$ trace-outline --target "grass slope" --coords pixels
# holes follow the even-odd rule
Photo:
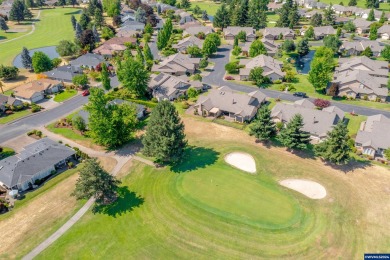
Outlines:
[[[74,34],[70,19],[72,13],[78,19],[80,10],[72,8],[57,8],[53,9],[45,9],[41,11],[40,21],[35,24],[36,29],[32,34],[13,41],[0,44],[1,51],[0,52],[0,58],[1,64],[7,64],[10,66],[15,56],[20,53],[23,47],[27,47],[29,49],[57,45],[62,40],[73,40]]]

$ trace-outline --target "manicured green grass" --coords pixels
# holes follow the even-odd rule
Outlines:
[[[347,196],[332,196],[331,204],[327,199],[318,201],[310,200],[298,193],[279,186],[275,180],[287,176],[302,177],[314,171],[310,164],[298,163],[285,157],[257,147],[236,142],[206,142],[194,141],[197,145],[187,155],[182,165],[173,169],[165,168],[157,169],[135,162],[129,174],[122,179],[121,196],[116,204],[103,209],[98,213],[89,212],[69,231],[40,255],[37,259],[61,259],[71,255],[76,258],[105,258],[114,255],[118,258],[160,258],[165,259],[180,258],[213,259],[261,258],[280,259],[286,257],[293,259],[316,259],[336,254],[351,259],[358,257],[360,253],[359,225],[348,224],[360,210],[353,208]],[[254,156],[258,171],[258,175],[251,175],[238,170],[226,164],[222,158],[231,151],[244,151]],[[329,192],[346,189],[343,184],[331,181],[332,175],[316,168],[315,176],[321,176],[321,183],[326,186]],[[284,163],[274,163],[281,159]]]
[[[326,3],[329,4],[334,4],[332,5],[339,4],[341,2],[343,2],[345,6],[347,6],[349,1],[350,0],[344,0],[340,1],[334,0],[321,0],[320,2]],[[388,11],[390,10],[389,5],[389,3],[380,3],[379,9],[381,10]],[[362,8],[366,9],[366,1],[364,0],[357,0],[357,6]]]
[[[13,155],[15,154],[15,152],[12,148],[6,147],[2,147],[0,146],[2,148],[2,152],[0,152],[0,160]]]
[[[360,124],[367,119],[367,117],[362,115],[354,116],[348,113],[346,113],[345,116],[348,120],[348,126],[349,134],[354,138],[356,137],[357,133],[360,128]]]
[[[28,115],[32,113],[30,109],[25,109],[25,110],[14,112],[13,114],[1,117],[0,118],[0,124],[5,124],[17,119],[21,118]]]
[[[54,127],[55,123],[52,123],[45,127],[50,131],[53,132],[53,133],[61,135],[68,139],[75,140],[85,141],[92,142],[92,139],[84,135],[82,135],[76,132],[69,128],[58,128]]]
[[[31,29],[28,29],[24,32],[8,32],[0,31],[0,44],[3,41],[5,41],[13,39],[24,35],[31,31]]]
[[[1,63],[10,65],[15,56],[20,53],[23,47],[25,47],[29,49],[57,45],[62,40],[73,40],[74,34],[70,19],[72,13],[78,20],[79,14],[79,9],[71,8],[56,8],[54,9],[45,9],[41,11],[40,21],[35,24],[36,30],[30,35],[23,37],[20,39],[2,44],[0,44],[1,51],[0,52],[0,59]]]
[[[54,101],[59,102],[63,102],[69,99],[77,94],[77,90],[73,90],[74,89],[70,90],[66,90],[56,95],[55,94]]]
[[[206,10],[207,14],[214,16],[216,12],[221,4],[211,1],[191,1],[191,9],[192,9],[197,5],[202,10]]]

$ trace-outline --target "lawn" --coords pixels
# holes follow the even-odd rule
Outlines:
[[[0,44],[1,51],[0,52],[0,59],[1,63],[10,65],[15,56],[20,53],[23,47],[27,47],[29,49],[57,45],[62,40],[73,40],[74,34],[70,19],[72,14],[78,18],[80,9],[70,8],[57,8],[53,9],[45,9],[41,11],[40,21],[36,23],[36,29],[34,33],[17,40]]]
[[[13,113],[13,114],[1,117],[0,118],[0,124],[5,124],[17,119],[21,118],[30,114],[32,114],[31,109],[26,109],[24,110],[18,111]]]
[[[367,118],[366,116],[358,115],[359,116],[354,116],[350,114],[346,113],[345,116],[346,119],[348,119],[348,131],[352,138],[355,138],[362,122],[366,120]]]
[[[197,4],[201,10],[206,10],[207,14],[210,15],[214,16],[216,12],[221,4],[211,1],[191,1],[191,9],[193,9]]]
[[[2,246],[0,249],[0,259],[19,259],[31,250],[50,235],[61,226],[83,205],[84,201],[78,201],[70,195],[73,190],[77,178],[77,174],[79,167],[62,173],[48,181],[40,188],[26,194],[24,199],[16,201],[14,209],[6,214],[0,215],[0,227],[2,231]]]
[[[254,139],[242,131],[185,117],[186,135],[191,145],[182,164],[176,167],[154,168],[134,161],[128,175],[123,177],[117,204],[101,209],[96,215],[90,211],[63,236],[40,255],[36,259],[61,259],[69,257],[84,259],[101,259],[110,257],[132,259],[252,259],[256,258],[285,259],[357,259],[366,251],[381,252],[389,248],[390,235],[386,232],[390,225],[386,216],[390,211],[387,198],[382,193],[390,178],[385,168],[359,169],[350,175],[325,166],[319,161],[308,158],[304,159],[278,148],[269,148],[255,144]],[[303,178],[317,181],[326,187],[328,194],[324,200],[311,200],[298,193],[279,186],[277,181],[288,177]],[[258,171],[256,175],[246,174],[226,164],[222,158],[231,151],[244,151],[254,156]]]
[[[66,90],[60,93],[55,95],[54,97],[54,101],[59,102],[63,102],[67,100],[76,95],[77,95],[77,90],[73,90],[73,89],[71,90]]]

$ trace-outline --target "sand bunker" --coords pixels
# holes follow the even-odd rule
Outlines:
[[[245,153],[237,152],[232,152],[234,153],[227,154],[224,159],[229,164],[241,170],[251,173],[256,173],[256,166],[254,158],[250,155]]]
[[[296,191],[312,199],[321,199],[325,197],[327,193],[325,188],[320,184],[316,182],[307,180],[297,179],[287,179],[279,182],[281,185]]]

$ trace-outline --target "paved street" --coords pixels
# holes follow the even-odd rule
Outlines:
[[[203,82],[211,85],[218,86],[227,86],[235,90],[243,92],[253,92],[257,88],[239,84],[229,81],[223,80],[225,72],[224,65],[229,62],[229,53],[232,47],[227,45],[219,48],[218,52],[210,61],[215,63],[214,70],[207,76],[203,78]],[[386,111],[347,104],[335,101],[332,101],[331,103],[346,112],[355,112],[356,114],[368,116],[374,115],[380,113],[390,117],[390,111]],[[292,94],[268,89],[261,89],[259,90],[269,97],[274,98],[279,98],[283,100],[291,101],[295,101],[301,99],[301,98],[293,96]],[[314,100],[313,98],[309,98],[309,100]]]

